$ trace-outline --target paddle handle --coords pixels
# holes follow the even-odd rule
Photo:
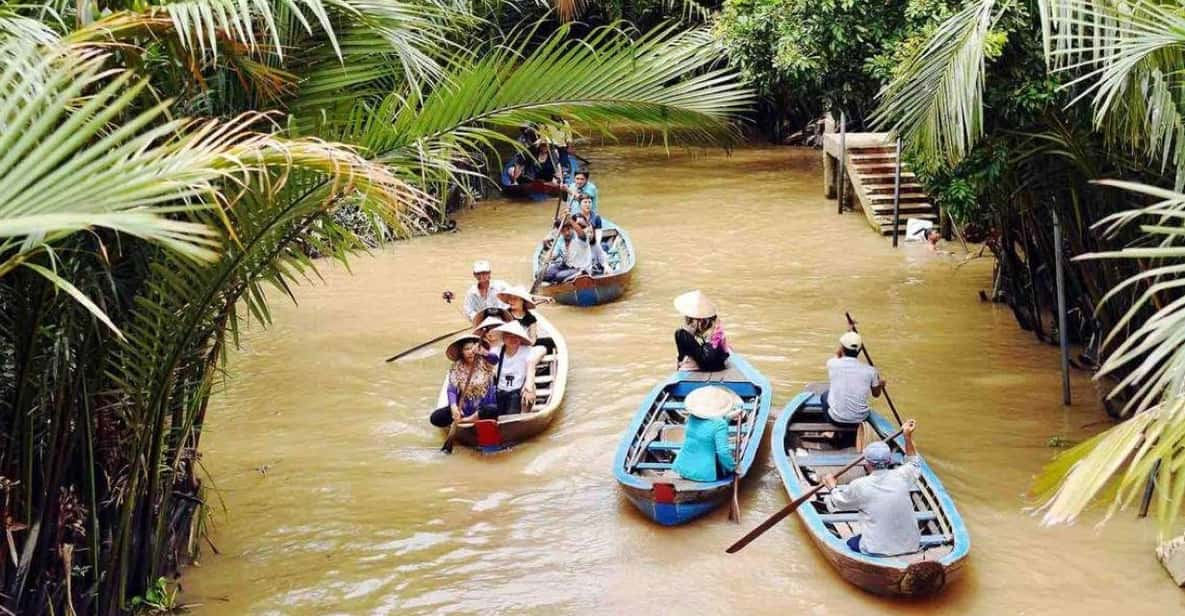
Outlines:
[[[557,228],[557,234],[553,239],[550,247],[546,254],[539,264],[539,268],[530,290],[531,295],[536,292],[542,280],[552,256],[562,236]],[[563,219],[567,219],[567,214],[565,211]],[[560,228],[563,224],[561,219]]]
[[[733,554],[740,550],[795,511],[804,503],[810,499],[826,485],[821,481],[805,493],[784,507],[726,549],[726,553]],[[861,453],[858,457],[835,473],[836,478],[840,476],[864,461],[865,456]],[[905,429],[900,429],[885,439],[886,443],[892,441],[902,434]]]
[[[899,426],[904,424],[896,408],[886,387],[882,387],[882,391],[891,410]],[[864,355],[870,366],[876,367],[867,349],[867,344],[862,344],[861,347]],[[855,333],[859,333],[856,327],[856,324],[848,312],[845,312],[845,316],[848,322],[850,329]]]
[[[420,349],[466,330],[471,329],[471,325],[467,325],[463,327],[446,333],[397,354],[386,359],[385,361],[389,363]]]

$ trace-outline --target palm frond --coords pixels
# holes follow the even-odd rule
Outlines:
[[[1185,15],[1177,4],[1115,2],[1111,0],[1044,0],[1039,3],[1047,62],[1056,71],[1069,74],[1073,77],[1065,87],[1076,93],[1072,103],[1089,99],[1093,109],[1094,123],[1109,141],[1142,153],[1175,171],[1178,189],[1185,185],[1185,125],[1180,110],[1185,102],[1182,92],[1185,84],[1180,68],[1185,62]]]
[[[1131,191],[1158,200],[1145,208],[1117,213],[1100,220],[1095,226],[1109,234],[1137,221],[1150,219],[1154,222],[1140,226],[1153,245],[1128,247],[1121,250],[1083,255],[1078,259],[1141,259],[1154,264],[1115,287],[1103,299],[1104,303],[1127,291],[1145,286],[1103,344],[1110,346],[1126,333],[1107,357],[1096,378],[1124,369],[1129,370],[1113,389],[1110,396],[1125,391],[1135,391],[1124,410],[1134,417],[1065,453],[1043,471],[1033,490],[1047,499],[1041,508],[1044,524],[1070,523],[1113,481],[1118,488],[1107,515],[1129,506],[1142,490],[1158,459],[1161,463],[1156,494],[1161,532],[1166,532],[1178,521],[1185,495],[1168,487],[1179,484],[1185,476],[1185,296],[1179,292],[1185,288],[1185,194],[1128,182],[1105,181],[1100,183]],[[1135,318],[1151,309],[1153,314],[1137,326]]]
[[[981,0],[972,3],[943,22],[929,39],[904,65],[895,77],[881,92],[879,106],[871,118],[873,123],[900,133],[910,147],[929,160],[943,160],[952,164],[962,159],[981,136],[983,129],[983,98],[985,58],[989,32],[998,15],[994,14],[995,0]]]

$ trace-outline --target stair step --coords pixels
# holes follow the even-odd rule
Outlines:
[[[891,186],[895,178],[895,174],[891,172],[889,173],[875,173],[861,174],[861,178],[866,184],[871,182],[878,185],[886,183]],[[901,174],[902,180],[913,179],[917,176],[912,172],[903,170]]]
[[[891,195],[894,188],[892,181],[887,183],[873,184],[865,184],[865,189],[871,194],[887,193]],[[903,182],[900,186],[900,190],[904,194],[908,192],[916,192],[924,194],[924,187],[916,183],[907,183]]]
[[[891,162],[896,160],[896,156],[891,153],[874,153],[870,154],[849,154],[848,159],[854,162],[877,161],[889,161]]]
[[[912,193],[901,193],[898,200],[903,203],[909,202],[913,203],[927,201],[929,200],[929,196],[924,193],[910,192]],[[892,203],[894,198],[892,194],[875,194],[869,195],[869,199],[875,203]]]
[[[878,214],[873,216],[875,222],[883,227],[886,226],[891,227],[893,222],[892,216],[880,215]],[[937,215],[932,213],[921,213],[908,216],[910,218],[937,221]],[[905,216],[902,216],[901,224],[902,230],[905,225]]]
[[[903,216],[917,214],[931,214],[935,212],[931,203],[923,203],[921,204],[909,204],[908,208],[904,203],[899,209],[899,213]],[[872,211],[874,215],[881,216],[887,216],[891,217],[893,213],[893,209],[890,205],[883,207],[874,207]]]

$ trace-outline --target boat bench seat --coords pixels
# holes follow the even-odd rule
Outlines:
[[[935,547],[941,545],[943,545],[954,542],[951,534],[927,534],[921,536],[921,544],[923,548]]]
[[[812,454],[804,456],[797,456],[793,459],[799,466],[812,467],[842,467],[847,465],[856,459],[860,455],[852,453],[843,453],[839,454]],[[901,452],[893,452],[893,458],[895,463],[900,464],[904,458]]]
[[[664,403],[662,407],[665,410],[669,410],[682,411],[687,407],[683,401],[669,401]],[[755,409],[755,400],[743,401],[742,407],[744,410],[751,411]]]
[[[859,512],[842,512],[840,513],[820,514],[819,517],[825,523],[848,523],[861,521]],[[937,519],[937,514],[932,511],[924,511],[920,512],[915,512],[915,519],[918,521],[929,521]]]
[[[656,440],[651,442],[647,445],[647,449],[653,451],[673,451],[677,452],[681,449],[683,442],[670,440]],[[736,426],[729,426],[729,432],[730,436],[735,436],[737,431]],[[681,432],[676,436],[682,436]]]
[[[635,465],[636,470],[670,470],[674,463],[664,462],[640,462]]]
[[[857,426],[849,425],[842,426],[830,423],[823,422],[819,423],[807,422],[800,422],[796,423],[791,423],[788,428],[789,431],[794,432],[853,432],[857,430]]]

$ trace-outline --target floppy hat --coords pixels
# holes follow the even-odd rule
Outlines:
[[[882,441],[876,441],[867,445],[863,450],[863,454],[867,463],[875,467],[881,467],[890,465],[892,461],[892,456],[891,451],[888,445]]]
[[[841,345],[846,349],[856,351],[860,349],[862,345],[862,339],[858,333],[849,331],[842,335],[839,340]]]
[[[461,356],[461,351],[464,345],[469,342],[478,342],[483,348],[488,348],[488,344],[483,339],[476,335],[471,333],[466,333],[457,337],[450,343],[446,349],[446,357],[452,361],[457,361]]]
[[[535,309],[535,304],[531,296],[525,288],[519,285],[515,285],[497,293],[498,300],[509,303],[507,297],[516,297],[522,299],[526,309]]]
[[[491,263],[487,260],[476,260],[473,265],[473,270],[472,270],[474,274],[483,273],[487,273],[491,272]]]
[[[530,336],[526,329],[517,321],[511,321],[501,325],[492,331],[500,333],[503,337],[508,334],[518,337],[528,344],[532,343]]]
[[[494,327],[495,328],[502,325],[507,321],[491,315],[486,317],[478,326],[474,328],[474,332],[481,329]]]
[[[684,400],[687,413],[703,419],[710,419],[723,417],[736,408],[742,402],[739,396],[730,389],[718,386],[703,386],[689,393]]]
[[[717,312],[716,305],[699,290],[694,290],[680,295],[675,298],[674,303],[675,308],[683,315],[692,318],[697,318],[701,319],[716,316]]]

